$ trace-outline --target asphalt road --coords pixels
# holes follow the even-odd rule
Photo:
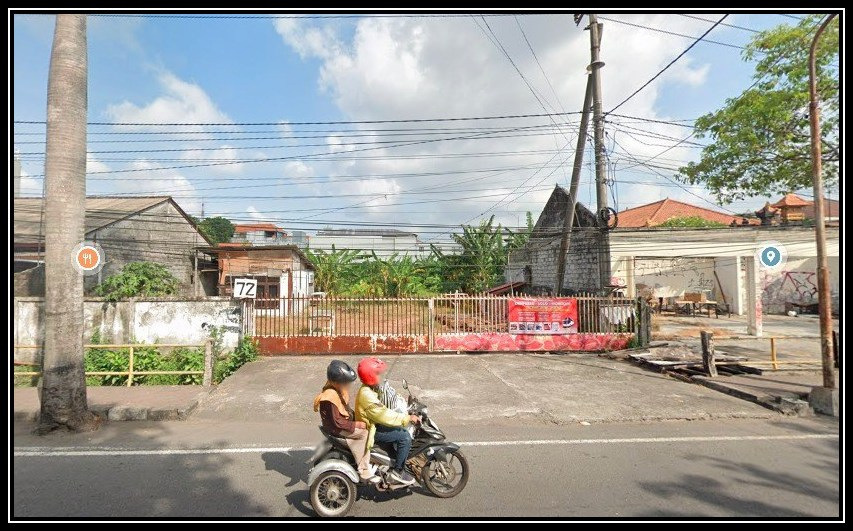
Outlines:
[[[366,488],[350,514],[357,517],[424,516],[696,517],[735,516],[789,517],[794,516],[839,516],[839,444],[837,423],[822,418],[804,419],[776,418],[562,426],[479,427],[468,430],[454,429],[470,462],[473,473],[465,491],[451,500],[438,499],[417,488],[410,493],[375,495]],[[126,444],[117,436],[113,446],[68,444],[69,439],[55,438],[34,447],[35,439],[17,437],[13,463],[13,517],[214,517],[293,517],[313,515],[307,497],[305,433],[297,440],[279,440],[276,446],[248,444],[253,430],[264,431],[258,425],[243,429],[225,445],[184,438],[173,444],[165,436],[150,444]],[[193,423],[175,423],[189,430]]]

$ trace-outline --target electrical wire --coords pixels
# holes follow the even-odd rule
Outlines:
[[[653,76],[636,90],[609,111],[606,115],[613,112],[630,100],[646,87],[654,81],[682,57],[688,53],[691,49],[704,39],[707,35],[727,18],[729,14],[725,14],[683,51]]]

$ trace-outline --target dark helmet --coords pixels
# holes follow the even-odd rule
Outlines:
[[[329,365],[327,369],[327,379],[333,382],[340,383],[349,383],[355,381],[357,377],[356,373],[348,364],[343,361],[337,360],[333,360]]]

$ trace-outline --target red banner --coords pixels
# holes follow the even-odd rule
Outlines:
[[[571,298],[551,298],[547,299],[529,298],[509,298],[508,305],[509,334],[569,334],[578,332],[578,306],[577,299]]]

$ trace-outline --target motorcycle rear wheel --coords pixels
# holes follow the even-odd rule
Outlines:
[[[332,470],[320,475],[310,488],[310,503],[317,514],[322,517],[342,517],[346,515],[354,504],[357,494],[357,487],[343,472]]]
[[[425,487],[434,495],[440,498],[450,498],[459,494],[465,487],[469,478],[469,467],[467,459],[461,451],[457,450],[449,454],[449,463],[444,463],[437,460],[429,461],[420,474]],[[458,483],[449,484],[458,478]]]

